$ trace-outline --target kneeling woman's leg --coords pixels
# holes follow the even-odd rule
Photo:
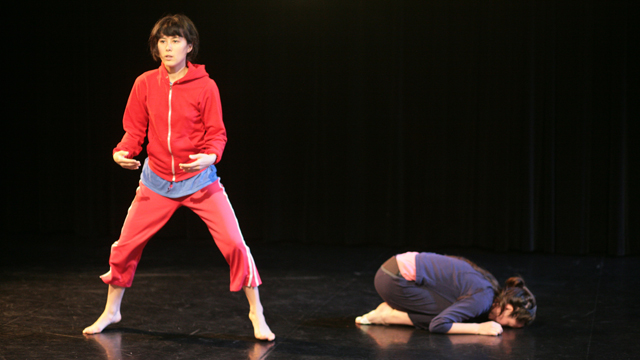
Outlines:
[[[402,310],[402,308],[394,301],[399,290],[397,281],[400,279],[397,274],[397,270],[392,272],[382,266],[378,271],[375,278],[375,283],[376,289],[385,302],[381,303],[377,308],[366,314],[356,318],[356,323],[363,325],[373,324],[388,325],[414,325],[409,317],[407,312]]]
[[[358,323],[364,324],[368,322],[374,324],[384,324],[413,325],[422,328],[427,328],[432,319],[439,313],[440,301],[434,298],[432,293],[427,289],[418,286],[412,281],[408,281],[400,275],[395,257],[393,257],[384,263],[378,271],[375,278],[375,286],[378,293],[385,302],[381,304],[378,308],[363,316],[355,320]]]

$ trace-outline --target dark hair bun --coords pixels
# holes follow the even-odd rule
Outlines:
[[[515,287],[524,288],[525,284],[523,279],[520,277],[512,277],[506,280],[505,287],[507,288],[511,288]]]

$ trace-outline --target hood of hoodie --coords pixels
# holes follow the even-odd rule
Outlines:
[[[209,78],[209,74],[205,71],[205,65],[197,64],[192,64],[191,62],[187,62],[187,66],[188,70],[186,75],[173,84],[182,84],[197,80],[203,78]],[[164,65],[161,62],[159,69],[158,75],[160,81],[164,81],[169,82],[169,75]]]

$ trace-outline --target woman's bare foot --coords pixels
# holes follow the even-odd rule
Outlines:
[[[254,334],[257,339],[262,340],[273,341],[276,335],[272,332],[267,324],[263,314],[263,308],[260,299],[258,287],[244,287],[243,289],[247,297],[250,307],[249,317],[254,328]]]
[[[375,310],[372,310],[372,311],[364,315],[356,317],[355,322],[357,323],[355,324],[366,325],[374,324],[367,318],[375,312]]]
[[[383,302],[374,310],[360,317],[356,318],[356,323],[364,325],[373,324],[378,324],[387,325],[387,322],[385,320],[385,316],[391,313],[394,310],[385,302]]]
[[[102,332],[102,330],[110,324],[117,323],[121,320],[120,308],[125,288],[109,284],[108,291],[107,302],[105,306],[105,310],[95,323],[83,330],[83,334],[96,334]]]
[[[275,335],[270,329],[266,322],[266,321],[262,312],[256,312],[250,312],[249,317],[251,321],[254,328],[254,334],[256,339],[263,340],[272,341],[275,339]]]
[[[121,319],[121,315],[119,311],[117,313],[113,314],[105,310],[95,323],[88,327],[83,330],[83,334],[94,334],[101,333],[103,329],[109,325],[114,323],[118,323]]]

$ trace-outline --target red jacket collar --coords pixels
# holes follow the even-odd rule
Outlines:
[[[182,83],[204,77],[209,77],[209,76],[205,69],[205,65],[197,64],[192,64],[191,62],[187,62],[188,72],[184,77],[177,81],[177,83]],[[165,78],[168,82],[168,73],[164,65],[161,63],[159,67],[159,76],[161,80]]]

